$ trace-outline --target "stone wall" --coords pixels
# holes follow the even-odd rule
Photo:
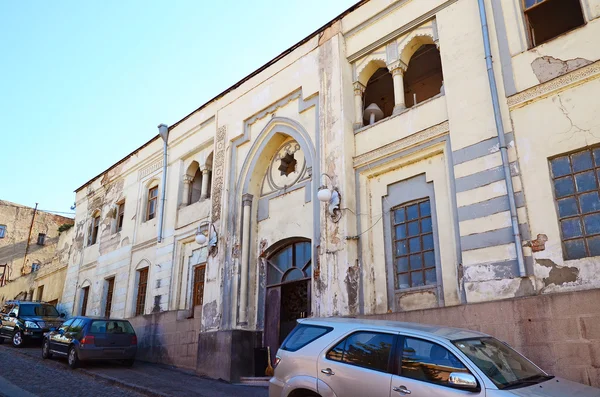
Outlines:
[[[143,361],[166,364],[188,369],[196,369],[198,345],[198,336],[201,325],[201,308],[197,308],[194,318],[189,318],[189,311],[169,311],[134,317],[129,319],[135,330],[138,340],[138,351],[137,358]]]
[[[486,333],[506,342],[551,374],[600,388],[600,302],[600,289],[586,291],[545,295],[451,307],[370,316],[366,318],[413,322],[466,328]]]

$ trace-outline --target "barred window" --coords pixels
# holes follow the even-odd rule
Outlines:
[[[586,149],[569,155],[561,156],[550,160],[550,164],[562,240],[564,259],[576,259],[600,255],[600,206],[599,185],[598,181],[600,177],[600,147]]]
[[[394,263],[396,271],[396,289],[403,289],[437,284],[435,259],[433,230],[430,203],[430,199],[422,199],[417,201],[411,202],[392,209],[392,223],[394,243]]]

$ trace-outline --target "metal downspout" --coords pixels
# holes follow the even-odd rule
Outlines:
[[[161,197],[160,214],[158,226],[158,243],[162,243],[163,233],[164,212],[165,204],[166,180],[167,164],[167,151],[168,147],[166,139],[163,139],[164,143],[163,154],[163,171],[162,176]]]
[[[490,42],[486,12],[485,7],[485,0],[478,0],[484,45],[486,64],[493,106],[494,116],[499,143],[508,197],[513,232],[520,277],[527,277],[522,249],[522,241],[519,228],[517,209],[514,196],[514,191],[507,150],[504,129],[502,119],[496,82],[493,68]]]

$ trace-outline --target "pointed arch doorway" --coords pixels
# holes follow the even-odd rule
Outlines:
[[[267,266],[264,333],[264,346],[271,348],[272,360],[283,341],[295,326],[298,319],[310,316],[311,310],[311,284],[312,264],[311,260],[312,256],[311,242],[307,239],[290,239],[277,244],[272,253],[266,257]]]

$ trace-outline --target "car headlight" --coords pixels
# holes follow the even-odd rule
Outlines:
[[[29,321],[25,321],[25,327],[28,328],[39,328],[39,327],[35,322]]]

